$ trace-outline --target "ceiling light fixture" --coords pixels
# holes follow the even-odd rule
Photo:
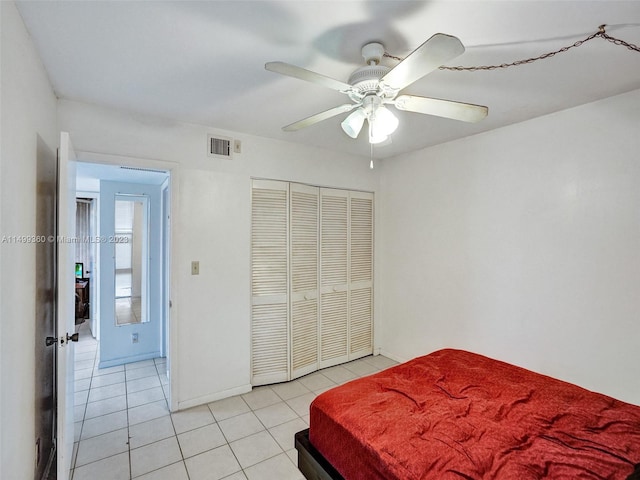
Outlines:
[[[352,138],[357,138],[367,119],[369,143],[374,144],[390,141],[389,137],[398,127],[398,119],[384,105],[392,105],[398,110],[430,115],[472,123],[478,122],[487,116],[488,110],[486,106],[412,95],[398,95],[403,89],[434,70],[473,71],[488,71],[528,64],[551,57],[582,45],[595,38],[601,38],[639,53],[640,47],[607,34],[604,24],[599,26],[598,31],[583,39],[554,51],[548,52],[535,57],[492,65],[468,66],[445,66],[444,64],[464,53],[464,47],[457,37],[440,33],[434,35],[404,58],[391,55],[386,52],[383,45],[374,41],[362,46],[362,54],[366,65],[357,69],[350,75],[347,83],[297,66],[282,62],[269,62],[264,65],[266,70],[317,84],[347,95],[353,103],[346,103],[308,117],[283,127],[284,131],[293,132],[344,113],[351,112],[341,123],[343,131]],[[392,68],[380,63],[383,56],[400,62]]]
[[[488,109],[484,106],[412,95],[398,95],[402,90],[448,61],[464,53],[464,47],[458,38],[437,32],[393,68],[380,64],[381,60],[385,53],[384,45],[376,42],[365,44],[361,50],[365,65],[352,72],[347,83],[294,65],[278,61],[265,63],[266,70],[318,84],[347,95],[352,103],[346,103],[303,119],[283,127],[284,131],[293,132],[339,115],[350,113],[341,123],[343,131],[351,138],[357,138],[362,130],[366,119],[368,124],[368,140],[370,144],[379,144],[390,140],[390,136],[398,126],[398,118],[388,109],[390,104],[399,110],[442,117],[469,122],[478,122],[487,115]]]
[[[352,138],[357,138],[364,124],[366,118],[368,126],[369,143],[376,144],[383,142],[397,129],[399,122],[398,118],[387,108],[382,103],[382,99],[377,95],[367,95],[362,101],[362,106],[359,107],[344,120],[341,124],[343,131]]]
[[[398,128],[399,121],[395,115],[388,109],[382,105],[380,105],[374,110],[369,118],[369,143],[376,144],[386,141],[391,134]]]
[[[341,124],[343,131],[352,138],[357,138],[361,130],[365,120],[368,117],[362,108],[358,108],[348,116],[345,119]]]

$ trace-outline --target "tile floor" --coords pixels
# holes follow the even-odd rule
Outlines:
[[[127,480],[131,479],[152,480],[300,480],[304,478],[297,469],[297,452],[294,448],[294,433],[308,427],[309,418],[308,411],[309,405],[316,395],[338,384],[379,371],[397,363],[383,356],[368,357],[319,371],[290,382],[254,388],[251,392],[171,414],[167,406],[168,379],[166,375],[166,360],[162,358],[98,370],[97,343],[91,336],[86,322],[80,326],[80,340],[76,347],[75,413],[76,417],[73,480]]]

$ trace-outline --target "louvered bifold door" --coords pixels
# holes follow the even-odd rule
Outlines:
[[[348,203],[349,191],[321,189],[320,226],[320,331],[320,368],[327,367],[348,361],[348,241],[349,237],[348,226]]]
[[[253,180],[252,191],[251,242],[251,293],[252,299],[251,314],[252,370],[251,382],[253,386],[285,381],[289,380],[289,350],[288,293],[289,289],[288,238],[289,213],[288,200],[289,185],[285,182]]]
[[[290,186],[290,219],[291,311],[291,366],[292,378],[296,378],[314,371],[318,370],[318,304],[319,300],[318,281],[319,268],[318,233],[319,207],[319,188],[293,183]]]
[[[373,193],[359,192],[351,192],[349,208],[350,212],[350,226],[349,257],[350,261],[349,278],[349,360],[362,357],[373,353],[373,199]]]

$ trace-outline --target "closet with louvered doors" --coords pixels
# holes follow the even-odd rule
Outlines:
[[[252,196],[252,385],[259,385],[293,379],[323,368],[372,354],[373,268],[373,194],[325,188],[286,182],[253,180]],[[282,273],[286,264],[286,279]]]

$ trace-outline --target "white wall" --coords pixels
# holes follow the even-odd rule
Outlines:
[[[96,152],[179,163],[177,210],[172,226],[177,266],[172,274],[174,281],[173,303],[177,318],[172,343],[178,350],[173,359],[178,364],[173,389],[173,404],[183,408],[248,390],[250,375],[250,269],[250,177],[260,177],[297,181],[319,185],[376,191],[378,179],[377,170],[370,171],[367,160],[324,150],[204,127],[133,116],[96,106],[64,100],[59,102],[59,118],[61,129],[70,132],[77,151]],[[242,153],[229,160],[214,159],[206,156],[207,132],[228,136],[242,140]],[[200,275],[190,275],[191,260],[200,261]]]
[[[35,219],[36,205],[36,166],[38,135],[45,142],[55,162],[55,152],[58,142],[56,111],[56,100],[46,74],[20,16],[13,2],[0,2],[1,20],[1,75],[0,192],[0,205],[1,235],[34,235],[36,231]],[[0,479],[25,479],[33,477],[35,460],[35,352],[35,245],[1,243],[0,248],[0,290],[2,297],[0,308],[0,326],[2,333],[0,341]]]
[[[378,332],[383,352],[404,360],[445,347],[462,348],[512,362],[640,405],[640,321],[640,134],[640,89],[619,96],[386,161],[381,175],[379,239],[383,251],[378,286],[382,330]]]

